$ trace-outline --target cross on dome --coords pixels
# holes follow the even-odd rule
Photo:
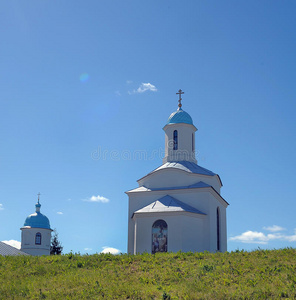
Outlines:
[[[179,90],[176,94],[180,95],[179,96],[179,98],[178,103],[179,101],[178,107],[181,108],[182,107],[181,100],[182,100],[181,95],[185,93],[180,89]]]
[[[40,194],[41,196],[40,192],[36,195],[38,195],[38,200],[35,206],[36,208],[36,213],[40,213],[40,209],[41,205],[39,201],[40,199]]]

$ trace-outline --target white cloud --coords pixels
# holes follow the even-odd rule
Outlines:
[[[0,210],[4,210],[3,204],[0,204]]]
[[[294,235],[287,235],[276,232],[275,233],[265,234],[261,232],[253,231],[247,231],[239,235],[232,237],[230,237],[229,241],[238,241],[244,243],[266,244],[270,241],[275,240],[279,240],[291,242],[295,242],[296,240],[296,229]],[[280,228],[276,228],[273,226],[269,228],[272,228],[275,232],[275,229],[279,230],[284,230],[282,227],[278,226]]]
[[[157,89],[153,84],[149,83],[142,83],[137,90],[133,90],[132,92],[129,92],[129,94],[142,93],[148,91],[156,92],[157,90]]]
[[[285,234],[284,239],[290,242],[296,242],[296,229],[294,229],[294,235],[286,235]]]
[[[253,231],[248,231],[241,234],[242,235],[235,236],[230,238],[231,241],[239,241],[245,243],[255,243],[266,244],[268,240],[266,235],[263,234],[265,233]]]
[[[133,81],[131,80],[127,80],[126,83],[129,84],[133,83]]]
[[[18,249],[22,248],[21,247],[21,242],[20,242],[16,240],[6,240],[2,241],[2,242],[7,244]]]
[[[275,232],[283,231],[286,229],[282,227],[277,225],[274,225],[272,226],[263,227],[263,229],[268,231]]]
[[[91,248],[84,248],[85,251],[91,251],[93,249]]]
[[[99,195],[97,196],[93,196],[87,199],[82,200],[84,201],[89,202],[95,202],[108,203],[110,200],[107,198]]]
[[[102,253],[106,253],[104,254],[108,253],[112,254],[117,255],[121,253],[121,251],[115,248],[105,246],[101,252]]]
[[[62,215],[63,215],[63,212],[57,212],[57,214]]]

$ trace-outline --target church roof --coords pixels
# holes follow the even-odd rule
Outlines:
[[[192,188],[203,188],[210,187],[212,186],[201,181],[200,181],[196,183],[188,186],[180,186],[174,187],[156,188],[148,188],[144,186],[141,186],[132,190],[128,191],[130,192],[134,192],[149,191],[169,190],[189,189]]]
[[[200,166],[195,163],[187,161],[180,161],[178,162],[168,162],[162,165],[153,171],[150,173],[152,173],[159,170],[167,168],[174,168],[186,171],[187,172],[193,173],[195,174],[199,174],[211,176],[215,176],[216,174],[211,171]]]
[[[49,220],[46,216],[39,212],[35,212],[27,217],[24,223],[24,227],[39,228],[51,229],[50,228],[50,224]]]
[[[198,188],[211,188],[228,206],[229,204],[215,189],[211,186],[201,181],[194,184],[187,186],[168,187],[158,188],[148,188],[145,186],[141,186],[137,188],[131,190],[125,193],[143,192],[158,191],[177,190],[185,189]]]
[[[51,229],[49,220],[46,216],[41,213],[40,214],[40,210],[41,204],[39,203],[39,199],[38,197],[38,201],[35,206],[36,208],[36,212],[32,214],[27,217],[24,223],[24,227],[31,228],[38,228]]]
[[[206,214],[196,209],[191,206],[184,203],[168,195],[165,196],[155,201],[143,208],[139,210],[135,211],[135,214],[140,213],[144,213],[163,212],[187,212],[199,214],[206,215]]]
[[[173,112],[168,119],[166,125],[170,124],[183,123],[189,124],[193,125],[193,122],[191,116],[186,112],[179,107],[177,111]]]
[[[162,165],[149,173],[143,177],[138,180],[139,181],[143,178],[150,175],[151,174],[160,170],[171,168],[176,169],[182,170],[190,173],[197,174],[205,175],[209,176],[213,176],[217,175],[219,178],[221,184],[222,186],[222,183],[220,177],[216,174],[211,171],[200,166],[195,163],[187,161],[177,161],[173,162],[167,162]]]
[[[18,255],[30,255],[20,250],[5,243],[1,242],[0,243],[0,255],[4,256],[9,255],[13,255],[11,256]]]

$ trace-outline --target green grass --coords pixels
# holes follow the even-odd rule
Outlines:
[[[228,253],[165,253],[134,255],[125,254],[116,256],[109,254],[81,255],[72,253],[60,256],[30,257],[26,256],[10,257],[0,257],[0,299],[7,299],[147,299],[278,299],[283,298],[296,299],[296,250],[291,248],[277,250],[258,250],[251,252],[239,251]]]

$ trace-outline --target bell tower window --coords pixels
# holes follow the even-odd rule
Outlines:
[[[178,150],[178,131],[176,130],[174,130],[173,135],[173,150]]]
[[[39,231],[37,234],[36,232],[35,239],[35,244],[37,245],[41,245],[41,234]]]

